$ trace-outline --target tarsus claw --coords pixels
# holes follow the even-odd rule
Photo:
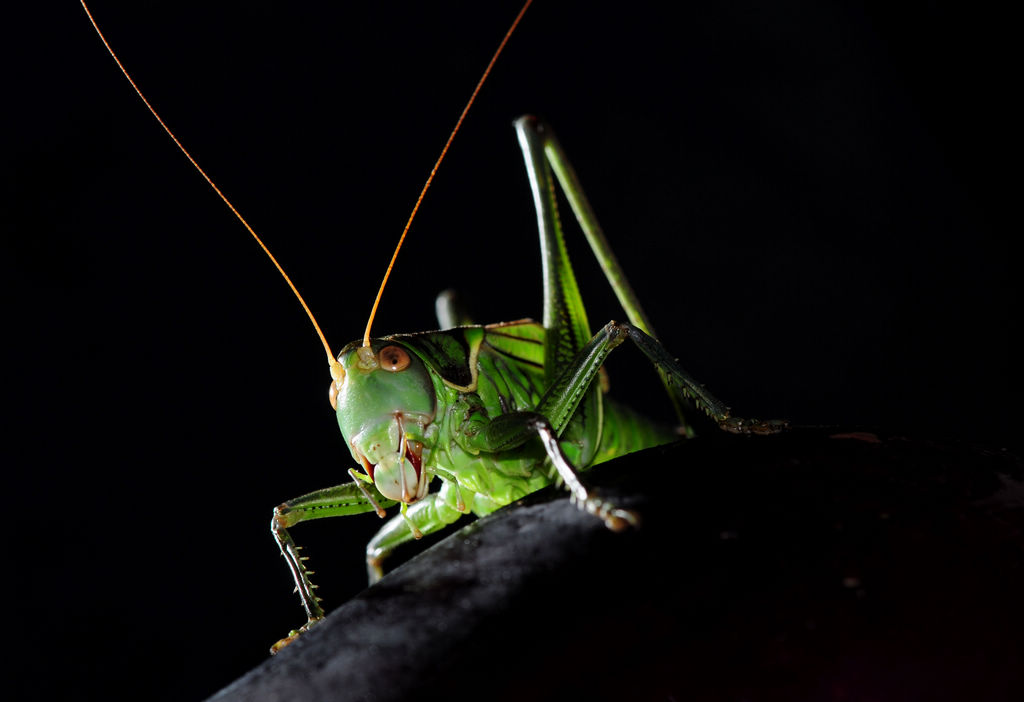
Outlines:
[[[615,509],[604,516],[604,521],[607,528],[612,531],[619,532],[624,530],[629,527],[638,528],[640,524],[640,519],[638,514],[630,510],[620,509]]]
[[[274,655],[282,649],[292,643],[303,633],[307,631],[314,625],[321,621],[322,617],[311,619],[304,625],[298,629],[291,630],[287,636],[281,639],[271,646],[269,654]]]

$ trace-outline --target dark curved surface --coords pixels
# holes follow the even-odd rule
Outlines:
[[[218,700],[394,700],[443,696],[459,699],[940,700],[1024,700],[1024,467],[1007,452],[833,429],[804,429],[773,437],[713,436],[630,456],[591,472],[589,481],[643,514],[642,529],[616,535],[571,506],[561,492],[546,491],[465,528],[409,562],[331,614],[323,624],[212,698]]]

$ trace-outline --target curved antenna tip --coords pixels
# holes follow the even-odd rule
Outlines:
[[[429,175],[417,199],[397,244],[382,281],[369,316],[363,338],[363,347],[370,347],[371,330],[382,296],[400,250],[426,193],[430,186],[453,141],[482,87],[487,80],[493,68],[511,36],[520,23],[525,13],[532,3],[532,0],[526,0],[492,56],[459,117]]]

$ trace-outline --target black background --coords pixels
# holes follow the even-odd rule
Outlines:
[[[1003,446],[1019,444],[1017,224],[1007,222],[1013,90],[1003,17],[974,8],[968,16],[934,3],[732,3],[715,6],[541,2],[530,10],[443,166],[402,253],[374,330],[379,334],[433,328],[433,296],[447,286],[463,291],[480,322],[540,315],[541,291],[534,218],[511,120],[526,111],[541,115],[557,129],[624,267],[666,344],[687,369],[742,414],[816,423],[879,425]],[[268,645],[303,619],[267,527],[273,504],[343,480],[350,460],[326,400],[327,366],[306,318],[255,245],[139,103],[75,4],[9,18],[3,267],[9,397],[5,464],[7,515],[8,638],[24,651],[24,690],[90,700],[119,692],[147,699],[194,699],[211,693],[263,659]],[[479,73],[517,10],[516,3],[283,3],[267,2],[96,2],[92,9],[114,47],[166,121],[267,242],[306,296],[335,349],[361,334],[380,277],[418,191]],[[379,524],[370,516],[300,528],[329,607],[363,587],[362,545]],[[656,415],[670,416],[642,356],[627,349],[610,364],[613,392]],[[570,242],[593,327],[620,314],[579,236]]]

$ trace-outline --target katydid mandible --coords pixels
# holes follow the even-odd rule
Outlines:
[[[308,621],[271,647],[274,653],[325,617],[304,559],[288,531],[293,525],[314,519],[371,512],[386,518],[386,509],[400,503],[400,513],[390,518],[366,546],[366,561],[370,583],[382,577],[384,560],[399,545],[447,527],[469,512],[481,517],[554,482],[564,483],[575,505],[599,518],[613,531],[637,525],[638,517],[591,492],[580,478],[580,471],[624,454],[693,434],[684,419],[683,408],[697,408],[731,432],[777,432],[785,423],[731,418],[729,408],[696,382],[657,341],[652,327],[613,254],[569,162],[550,128],[530,115],[514,122],[537,214],[544,282],[542,321],[524,320],[484,325],[473,324],[446,292],[437,298],[437,314],[441,330],[372,338],[369,328],[381,297],[379,292],[364,337],[347,345],[335,358],[317,326],[331,365],[330,400],[356,466],[348,470],[351,481],[290,500],[274,509],[270,529],[293,576]],[[657,424],[604,396],[597,379],[606,356],[628,338],[653,363],[676,407],[681,428]],[[557,182],[630,322],[610,321],[593,335],[565,247],[556,201]],[[312,314],[274,257],[150,107],[94,23],[97,32],[136,91],[192,163],[240,219],[284,277],[311,319]],[[502,47],[530,4],[527,0],[484,73],[442,153],[441,159]],[[435,478],[442,484],[431,493]]]

